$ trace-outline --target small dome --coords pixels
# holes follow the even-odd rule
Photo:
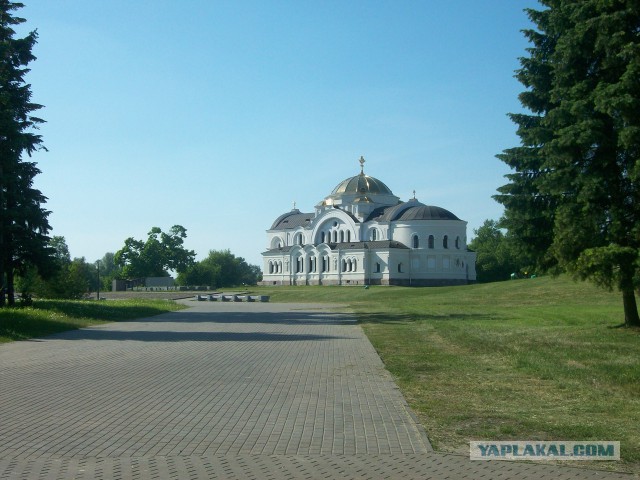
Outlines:
[[[395,206],[385,209],[383,214],[376,219],[379,221],[398,221],[421,220],[461,220],[451,212],[440,207],[426,205],[421,203],[414,199],[407,202],[401,203]]]
[[[393,195],[390,189],[381,181],[373,177],[360,173],[360,174],[346,179],[336,186],[332,192],[332,195],[349,194],[382,194]]]

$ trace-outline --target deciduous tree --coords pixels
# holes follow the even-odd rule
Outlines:
[[[502,232],[497,221],[492,220],[485,220],[482,226],[474,231],[475,235],[474,239],[468,244],[470,249],[476,251],[477,258],[476,263],[477,278],[479,282],[490,282],[510,279],[511,273],[519,273],[522,269],[529,271],[530,262],[526,256],[521,255],[519,256],[511,241],[509,236]]]
[[[211,250],[206,258],[198,262],[178,276],[177,283],[183,285],[205,285],[215,288],[237,286],[245,284],[250,285],[256,284],[260,279],[261,270],[257,266],[248,264],[242,257],[237,257],[227,249],[225,250]]]
[[[508,184],[500,188],[496,198],[506,209],[504,226],[543,263],[559,265],[576,276],[609,288],[617,287],[622,293],[626,325],[640,325],[634,289],[640,266],[640,11],[637,0],[541,0],[542,10],[527,10],[535,28],[524,31],[531,44],[516,77],[527,89],[518,97],[529,113],[510,115],[518,127],[521,145],[504,151],[499,157],[513,169]]]
[[[114,260],[115,264],[122,267],[122,276],[126,278],[159,277],[169,275],[169,269],[179,273],[184,271],[193,264],[195,257],[195,252],[184,248],[183,244],[186,237],[186,229],[179,225],[174,225],[168,233],[162,232],[160,228],[154,226],[148,234],[148,239],[144,242],[130,237],[126,239],[124,247],[115,253]]]

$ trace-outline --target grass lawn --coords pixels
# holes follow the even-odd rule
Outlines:
[[[640,473],[640,329],[616,328],[623,320],[621,295],[568,279],[544,277],[470,286],[434,288],[372,287],[298,287],[258,289],[261,293],[272,295],[272,301],[338,302],[346,304],[357,313],[362,326],[427,431],[436,450],[468,453],[468,440],[620,440],[623,462],[589,462],[588,467],[609,468]]]
[[[147,317],[184,308],[176,303],[163,300],[132,299],[105,302],[58,300],[36,300],[32,307],[16,308],[6,308],[0,309],[0,343],[37,337],[98,324],[121,320],[128,320]]]

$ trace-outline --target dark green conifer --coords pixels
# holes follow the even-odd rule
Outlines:
[[[14,11],[24,6],[20,3],[0,0],[0,284],[0,308],[7,299],[10,305],[14,304],[13,277],[29,265],[39,266],[48,262],[47,235],[50,228],[47,218],[50,213],[41,207],[47,199],[38,190],[33,188],[33,179],[40,172],[34,163],[23,160],[24,153],[30,156],[35,151],[43,148],[41,136],[33,132],[43,120],[31,114],[43,107],[31,101],[31,86],[24,81],[29,70],[25,67],[35,58],[31,51],[37,40],[37,32],[33,31],[23,38],[15,38],[14,27],[26,21],[22,18],[13,15]]]
[[[522,59],[517,78],[527,88],[519,97],[522,104],[531,113],[510,115],[518,127],[521,146],[503,151],[498,157],[512,168],[508,184],[500,188],[495,198],[505,206],[504,227],[545,265],[557,264],[581,279],[588,279],[609,288],[617,288],[622,292],[626,325],[640,325],[634,290],[640,267],[640,7],[637,0],[541,0],[544,10],[528,10],[529,16],[537,28],[524,31],[532,46],[528,50],[529,56]]]

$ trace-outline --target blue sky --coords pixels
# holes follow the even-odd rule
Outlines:
[[[93,261],[122,247],[127,236],[144,239],[153,225],[167,230],[176,223],[188,229],[185,246],[204,258],[211,249],[227,249],[251,263],[261,265],[260,254],[266,247],[265,231],[278,215],[291,209],[294,201],[300,210],[308,212],[342,180],[359,173],[358,157],[366,157],[365,173],[383,180],[402,201],[411,198],[413,189],[421,202],[444,207],[469,222],[468,235],[488,218],[499,219],[503,209],[491,198],[509,170],[494,155],[520,143],[507,113],[521,110],[516,96],[523,88],[513,77],[527,44],[520,30],[530,26],[523,8],[539,6],[534,0],[253,1],[175,0],[22,0],[27,5],[18,13],[28,20],[21,32],[38,29],[39,39],[29,77],[34,101],[45,106],[39,113],[47,122],[40,131],[48,151],[33,156],[42,171],[35,183],[47,198],[53,235],[65,236],[72,256]]]

